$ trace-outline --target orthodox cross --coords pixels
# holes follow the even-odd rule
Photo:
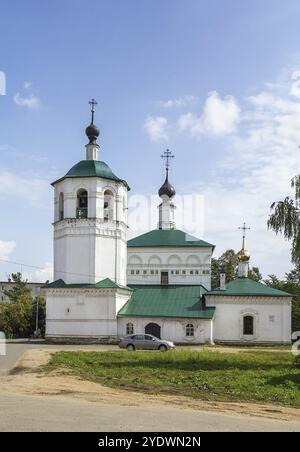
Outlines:
[[[247,227],[245,222],[244,222],[242,227],[239,227],[238,229],[243,231],[243,249],[245,245],[246,231],[252,229],[249,227]]]
[[[92,124],[94,124],[94,120],[95,108],[97,104],[96,100],[95,99],[91,99],[93,100],[89,101],[89,103],[92,107],[91,111],[92,115],[91,125]]]
[[[164,152],[161,156],[162,159],[165,160],[166,173],[168,174],[170,166],[170,160],[174,158],[175,157],[169,149],[168,149],[164,151]]]

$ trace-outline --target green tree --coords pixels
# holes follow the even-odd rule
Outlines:
[[[38,305],[38,325],[43,336],[45,332],[46,304],[43,297],[39,296],[32,298],[31,291],[27,286],[27,282],[22,280],[22,273],[12,274],[13,288],[4,292],[10,298],[10,303],[4,303],[0,304],[0,330],[5,332],[8,337],[27,337],[32,336],[36,328],[36,321],[37,303]]]
[[[12,282],[14,285],[11,289],[4,291],[5,295],[9,297],[10,301],[14,303],[19,301],[23,296],[26,296],[32,299],[31,292],[30,288],[28,288],[27,283],[27,281],[23,281],[22,278],[22,274],[19,272],[11,274]]]
[[[261,275],[260,271],[258,267],[253,267],[249,269],[249,275],[248,273],[249,278],[257,282],[260,282],[263,278],[262,273]]]
[[[223,272],[226,274],[226,282],[232,281],[236,276],[236,270],[238,262],[237,256],[234,250],[230,249],[222,254],[218,259],[213,258],[212,261],[211,269],[212,287],[215,288],[219,287],[220,277],[220,273]]]
[[[285,275],[285,279],[282,280],[274,275],[270,275],[264,282],[268,285],[274,288],[285,291],[293,295],[292,308],[292,331],[300,331],[300,268],[297,267]]]
[[[0,329],[9,337],[15,336],[20,337],[26,337],[30,335],[30,327],[32,315],[32,299],[26,296],[22,296],[17,302],[11,303],[3,303],[1,306],[1,314]]]
[[[282,201],[274,202],[271,206],[272,213],[271,214],[268,221],[268,228],[276,232],[276,234],[281,233],[288,240],[292,242],[292,247],[291,252],[292,256],[292,260],[296,265],[300,265],[300,226],[299,219],[300,197],[300,176],[297,176],[292,179],[291,184],[294,191],[294,197],[292,198],[288,196]]]

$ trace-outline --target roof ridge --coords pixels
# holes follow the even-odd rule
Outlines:
[[[222,291],[219,287],[208,292],[204,295],[208,295],[239,296],[274,296],[291,297],[292,295],[287,292],[281,290],[273,287],[269,286],[263,282],[254,280],[248,277],[238,277],[230,281],[225,285],[226,289]]]

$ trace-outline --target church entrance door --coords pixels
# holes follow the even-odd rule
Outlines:
[[[154,323],[149,323],[145,328],[145,334],[149,334],[154,336],[158,338],[159,339],[161,339],[161,328],[158,324]]]

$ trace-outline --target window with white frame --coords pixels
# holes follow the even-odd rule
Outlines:
[[[133,323],[127,323],[126,328],[126,334],[129,335],[134,334],[134,327]]]
[[[186,336],[189,337],[194,337],[194,325],[192,324],[187,324],[186,327]]]

